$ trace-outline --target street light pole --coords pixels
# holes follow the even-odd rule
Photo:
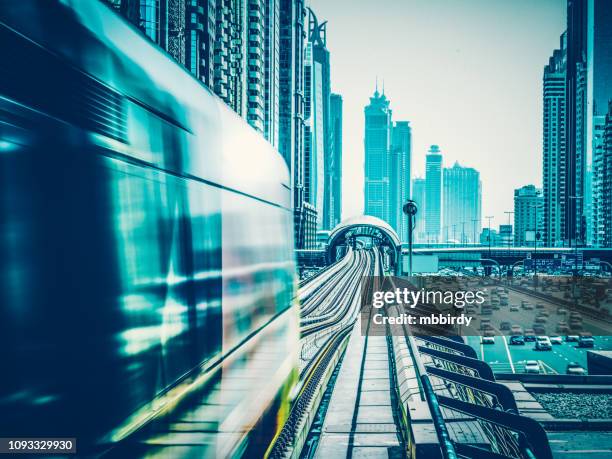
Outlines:
[[[493,216],[487,216],[484,218],[488,219],[488,238],[489,254],[489,258],[491,258],[491,220],[495,217]]]
[[[478,221],[478,219],[472,219],[473,225],[473,238],[472,242],[475,246],[476,244],[476,224]]]
[[[413,250],[413,233],[415,216],[418,210],[418,208],[415,201],[409,199],[403,206],[403,212],[407,215],[408,219],[408,233],[409,255],[409,276],[412,276],[412,272],[413,264],[412,266]]]
[[[515,229],[511,222],[511,215],[512,215],[516,212],[512,211],[505,211],[504,213],[508,214],[508,226],[512,225],[512,231],[511,236],[508,241],[508,249],[510,249],[511,241],[513,233],[514,235]]]
[[[464,246],[465,246],[465,223],[467,222],[463,221],[462,224],[462,228],[461,245]]]
[[[575,255],[575,267],[574,276],[577,276],[578,272],[578,245],[579,227],[580,229],[578,221],[576,222],[575,239],[574,243]],[[574,202],[579,199],[583,199],[583,196],[569,196],[569,200],[573,199],[575,200]],[[578,216],[576,211],[576,220]]]

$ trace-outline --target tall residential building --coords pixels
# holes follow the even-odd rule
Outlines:
[[[280,48],[280,0],[258,0],[257,2],[264,10],[264,113],[264,125],[263,129],[264,135],[269,142],[276,147],[278,147],[279,135],[279,109],[280,71],[279,66],[280,60],[279,56]],[[256,43],[250,40],[251,36],[249,38],[249,48]]]
[[[305,127],[304,116],[304,52],[307,35],[305,24],[306,10],[303,0],[280,0],[279,23],[280,27],[279,46],[279,136],[278,147],[290,170],[293,190],[292,201],[295,217],[295,240],[296,248],[301,249],[315,248],[310,241],[314,239],[308,235],[316,234],[316,209],[307,204],[305,197],[305,190],[304,131]]]
[[[412,190],[411,199],[415,201],[417,206],[417,213],[415,219],[415,224],[413,232],[413,242],[420,243],[426,242],[425,224],[426,192],[426,180],[423,178],[415,178],[412,182]]]
[[[542,232],[543,224],[543,207],[544,201],[542,191],[533,185],[527,185],[515,190],[514,195],[514,245],[519,247],[534,246],[534,244],[540,245],[544,242],[541,238],[537,243],[537,234]]]
[[[604,115],[608,102],[612,97],[612,26],[612,3],[608,0],[567,0],[567,56],[566,79],[566,115],[567,119],[566,136],[567,161],[566,174],[566,194],[565,199],[566,217],[564,238],[570,244],[591,244],[594,233],[592,181],[594,153],[594,117]]]
[[[329,115],[329,54],[326,49],[326,23],[320,24],[313,12],[309,8],[309,31],[304,57],[304,197],[317,211],[317,230],[323,229],[324,220],[326,155],[327,131],[326,123]]]
[[[426,168],[425,179],[426,195],[425,200],[426,204],[425,209],[425,230],[427,242],[439,242],[441,236],[442,216],[442,190],[443,182],[442,167],[443,159],[438,145],[432,145],[426,156]]]
[[[194,0],[186,2],[186,28],[184,36],[185,40],[185,65],[190,72],[197,78],[209,87],[212,85],[214,74],[213,59],[214,61],[214,49],[216,37],[216,23],[217,1],[221,4],[221,0]]]
[[[604,246],[605,236],[605,225],[606,213],[604,207],[604,180],[606,176],[606,160],[605,137],[606,117],[599,115],[593,118],[593,162],[592,185],[591,191],[592,195],[592,224],[590,228],[592,232],[590,239],[594,247],[600,247]]]
[[[186,68],[197,78],[213,90],[225,103],[246,120],[277,148],[279,143],[280,91],[280,0],[105,0]],[[302,1],[296,0],[297,9]]]
[[[602,181],[601,220],[603,228],[603,233],[601,245],[608,248],[612,247],[612,101],[610,101],[608,107],[608,111],[605,118],[603,134],[603,164]]]
[[[178,62],[185,65],[185,39],[184,34],[186,27],[186,16],[185,12],[186,0],[106,0],[106,2],[137,27],[152,41],[168,52]]]
[[[306,46],[304,67],[305,123],[305,157],[311,163],[306,167],[307,181],[306,193],[311,203],[318,209],[317,228],[325,230],[331,229],[332,201],[332,190],[333,158],[331,153],[330,114],[330,57],[327,48],[327,21],[320,23],[312,10],[308,8],[309,16],[308,41]]]
[[[392,129],[392,135],[391,148],[389,158],[390,187],[389,216],[389,223],[396,231],[401,241],[408,241],[408,221],[402,210],[403,205],[410,197],[411,173],[411,128],[408,121],[397,121]]]
[[[443,229],[442,234],[445,239],[451,238],[462,243],[476,243],[481,230],[481,203],[482,197],[480,175],[478,171],[472,168],[462,167],[457,161],[452,168],[443,168]]]
[[[542,231],[543,236],[542,241],[545,246],[557,246],[562,245],[564,240],[566,189],[566,88],[566,34],[564,33],[560,40],[560,48],[554,51],[543,71],[543,179],[544,221]]]
[[[342,138],[343,114],[343,101],[341,96],[337,94],[331,94],[330,101],[330,117],[329,128],[330,136],[329,141],[330,151],[329,156],[331,160],[329,164],[329,176],[330,184],[328,187],[330,191],[328,208],[329,212],[328,216],[329,220],[328,225],[331,230],[340,223],[342,212]]]
[[[365,214],[379,218],[386,222],[390,221],[389,205],[390,201],[390,187],[389,154],[391,146],[392,118],[392,112],[385,94],[380,94],[377,87],[371,100],[364,110],[365,116],[365,137],[364,141],[365,157],[364,209]]]
[[[213,53],[213,81],[209,85],[218,96],[239,115],[246,118],[246,103],[247,99],[245,75],[248,69],[247,65],[247,53],[244,48],[249,31],[245,21],[248,14],[246,0],[218,0],[216,4],[215,27],[215,39]],[[261,80],[261,74],[257,71],[256,77]]]

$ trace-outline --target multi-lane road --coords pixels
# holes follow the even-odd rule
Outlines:
[[[578,362],[583,368],[587,368],[587,348],[579,348],[577,342],[566,342],[564,336],[562,344],[553,344],[551,351],[535,351],[535,342],[527,342],[523,345],[510,345],[510,336],[495,336],[495,344],[482,344],[480,336],[468,336],[467,341],[476,351],[480,358],[490,364],[494,371],[498,373],[523,373],[525,360],[536,360],[540,362],[540,372],[545,373],[554,373],[565,374],[568,362]],[[567,315],[558,315],[554,304],[528,294],[508,289],[509,306],[501,306],[499,310],[494,310],[490,318],[494,327],[498,328],[500,323],[504,321],[521,326],[525,329],[531,328],[538,310],[526,311],[522,308],[515,312],[510,311],[510,305],[521,305],[522,301],[527,301],[533,305],[537,303],[544,303],[546,311],[550,311],[550,317],[545,325],[547,330],[554,332],[559,321],[568,321]],[[592,332],[595,339],[595,345],[593,350],[612,350],[612,336],[602,336],[610,334],[607,330],[608,325],[603,324],[596,319],[583,314],[584,329]]]

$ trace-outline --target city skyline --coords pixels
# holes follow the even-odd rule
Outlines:
[[[501,2],[497,1],[452,2],[443,0],[402,2],[389,0],[383,5],[362,1],[333,1],[312,0],[310,4],[322,21],[327,20],[334,26],[328,37],[328,47],[332,56],[332,87],[344,95],[344,112],[343,219],[363,213],[362,193],[351,192],[363,184],[363,109],[377,82],[393,97],[394,118],[410,120],[412,129],[412,178],[424,175],[425,154],[431,144],[438,144],[444,153],[444,167],[450,167],[456,161],[470,165],[481,172],[483,194],[482,215],[494,215],[493,225],[506,222],[505,211],[513,209],[513,190],[528,182],[542,187],[542,70],[553,50],[559,46],[559,37],[566,28],[565,0]],[[351,32],[368,23],[369,34],[360,36]],[[367,56],[369,71],[363,72],[363,56]],[[490,36],[491,40],[483,41],[481,36]],[[525,169],[523,163],[529,163],[532,167]]]

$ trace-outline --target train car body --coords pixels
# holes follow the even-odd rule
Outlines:
[[[5,436],[77,436],[80,448],[94,451],[121,440],[200,385],[225,400],[231,408],[210,419],[226,433],[221,441],[212,440],[211,455],[236,455],[269,441],[287,409],[287,395],[296,379],[298,310],[293,303],[295,279],[289,175],[282,158],[265,140],[186,71],[100,1],[23,0],[0,3],[0,213],[0,352],[3,367],[0,382],[0,432]]]

